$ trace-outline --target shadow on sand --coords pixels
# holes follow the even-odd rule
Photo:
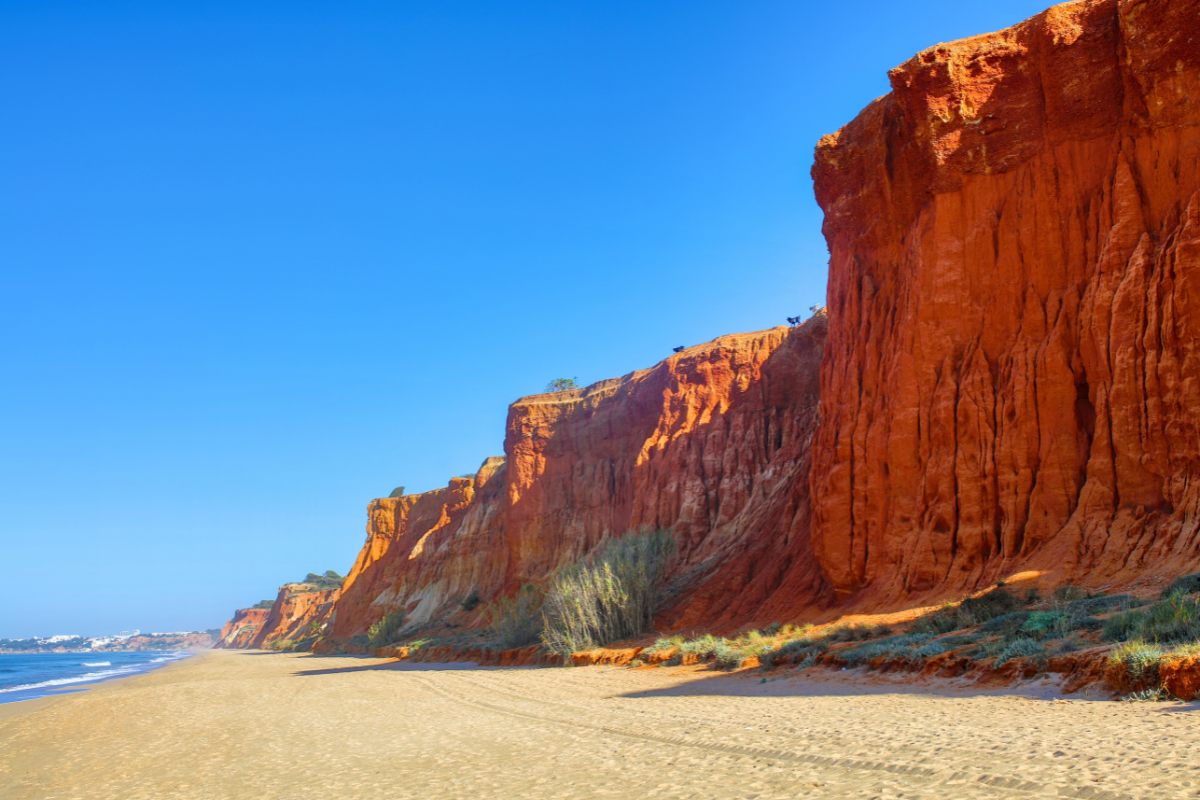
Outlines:
[[[859,669],[801,674],[719,673],[684,667],[676,671],[674,684],[651,689],[628,692],[612,696],[630,699],[641,699],[719,696],[769,699],[777,697],[853,697],[899,695],[925,695],[952,698],[996,697],[1001,696],[1020,697],[1032,701],[1113,702],[1106,692],[1098,688],[1064,696],[1054,679],[1035,680],[1004,686],[978,685],[968,679],[948,678],[909,681]],[[419,663],[400,661],[380,661],[371,656],[296,654],[304,659],[351,658],[374,662],[351,666],[298,670],[292,676],[303,677],[371,671],[413,672],[480,671],[496,672],[553,669],[558,668],[529,666],[511,667],[483,666],[470,662]],[[1165,701],[1146,703],[1147,709],[1165,713],[1200,712],[1200,702]],[[599,666],[573,668],[583,670],[620,668]],[[247,652],[242,655],[279,655],[271,652]]]

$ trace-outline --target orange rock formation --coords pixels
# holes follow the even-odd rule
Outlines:
[[[1200,559],[1200,339],[1200,35],[1193,35],[1200,12],[1197,0],[1064,3],[1006,31],[929,48],[890,73],[893,91],[818,145],[813,173],[831,254],[828,297],[830,332],[822,374],[822,424],[813,450],[814,551],[839,596],[882,599],[975,588],[1021,567],[1097,586],[1192,570]]]
[[[234,618],[225,624],[216,647],[229,649],[246,648],[264,648],[274,644],[313,638],[324,633],[339,593],[337,589],[321,590],[304,583],[290,583],[280,587],[276,601],[270,609],[243,609],[236,612]]]
[[[556,568],[589,552],[601,539],[644,526],[674,529],[680,556],[672,578],[679,601],[662,615],[664,626],[723,625],[758,619],[769,621],[815,601],[825,589],[809,547],[808,448],[816,418],[819,367],[826,324],[822,314],[799,327],[728,336],[689,349],[651,368],[576,390],[521,398],[509,408],[504,458],[490,458],[473,479],[455,478],[447,488],[421,494],[375,500],[369,505],[368,539],[345,583],[332,626],[331,648],[362,634],[383,615],[402,608],[408,620],[479,624],[481,611],[464,612],[458,604],[475,591],[486,600],[544,580]]]
[[[232,618],[223,627],[218,640],[214,648],[238,649],[249,647],[251,642],[260,629],[268,614],[268,609],[249,608],[237,610]]]

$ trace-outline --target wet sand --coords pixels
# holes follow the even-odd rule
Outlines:
[[[1155,798],[1200,796],[1200,704],[1114,702],[1084,699],[1057,700],[1051,687],[983,691],[944,682],[916,689],[833,674],[760,681],[761,674],[724,676],[691,668],[508,669],[398,663],[375,659],[216,651],[148,674],[58,698],[7,705],[0,717],[0,798],[226,799],[299,800],[303,798],[911,798]]]

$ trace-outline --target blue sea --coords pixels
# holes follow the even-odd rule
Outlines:
[[[144,652],[108,652],[13,654],[0,654],[0,704],[59,694],[64,690],[81,690],[89,684],[143,673],[189,656],[187,652],[148,651]]]

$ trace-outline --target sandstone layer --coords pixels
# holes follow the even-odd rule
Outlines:
[[[1200,4],[1194,0],[1107,0],[1065,3],[1006,31],[929,48],[890,73],[892,91],[818,146],[813,173],[831,254],[828,300],[830,332],[822,370],[821,422],[813,452],[814,550],[838,596],[877,601],[974,589],[1024,567],[1050,578],[1098,585],[1148,580],[1193,569],[1200,559],[1200,339]]]

